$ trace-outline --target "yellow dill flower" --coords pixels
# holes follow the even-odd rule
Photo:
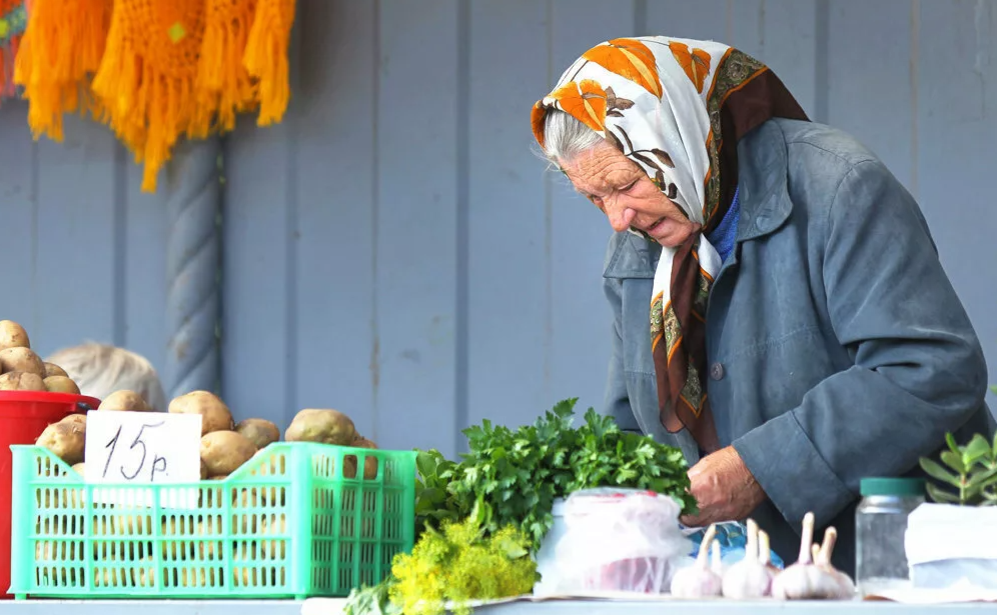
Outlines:
[[[536,578],[536,564],[528,555],[529,538],[524,533],[512,526],[504,527],[488,538],[484,538],[481,528],[473,516],[458,523],[445,522],[441,531],[428,530],[414,547],[411,554],[398,554],[393,563],[392,573],[396,580],[389,593],[391,601],[408,615],[443,615],[448,602],[456,615],[468,615],[471,611],[468,601],[496,599],[530,593]]]

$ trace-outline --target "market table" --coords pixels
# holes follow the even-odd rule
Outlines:
[[[487,615],[566,615],[578,613],[589,615],[660,615],[666,611],[670,615],[760,615],[797,613],[819,615],[873,615],[899,613],[914,615],[975,613],[994,612],[995,604],[971,603],[936,605],[914,605],[884,602],[784,602],[762,601],[606,601],[556,600],[543,602],[517,602],[479,608],[475,612]],[[128,600],[58,601],[52,600],[0,601],[0,615],[123,615],[135,615],[139,607],[144,615],[340,615],[343,601],[329,599],[305,601],[215,600],[211,601],[163,600]]]

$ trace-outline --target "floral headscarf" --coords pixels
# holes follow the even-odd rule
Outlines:
[[[703,380],[706,373],[705,317],[710,288],[722,262],[718,253],[705,237],[726,215],[737,185],[737,141],[772,116],[807,120],[804,111],[782,83],[767,67],[744,53],[720,43],[659,36],[613,39],[590,49],[565,72],[552,92],[534,105],[531,121],[535,138],[543,146],[545,113],[552,108],[563,110],[600,134],[638,165],[691,220],[702,224],[702,230],[676,249],[663,246],[655,276],[650,309],[650,329],[662,425],[672,434],[686,427],[702,449],[710,453],[719,446]],[[647,234],[632,228],[631,232],[653,242]]]

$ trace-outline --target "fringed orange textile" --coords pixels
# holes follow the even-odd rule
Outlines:
[[[246,67],[251,75],[259,80],[259,90],[260,110],[257,124],[262,127],[281,121],[290,97],[288,50],[291,31],[295,15],[295,0],[258,0],[257,10],[247,45],[244,59]]]
[[[21,36],[16,36],[11,38],[10,42],[4,47],[0,47],[0,100],[13,97],[15,94],[15,84],[13,78],[13,72],[14,62],[18,49]]]
[[[93,83],[93,90],[107,105],[107,119],[114,132],[134,153],[136,162],[144,163],[142,191],[155,192],[158,171],[170,158],[171,150],[182,133],[201,131],[194,123],[196,113],[195,86],[199,55],[204,34],[205,0],[116,0],[104,57]]]
[[[14,81],[24,87],[24,98],[29,101],[28,122],[36,139],[43,135],[59,142],[63,137],[62,115],[68,112],[90,113],[97,117],[101,116],[100,107],[89,93],[89,81],[99,67],[109,26],[113,0],[30,0],[28,22],[15,62]]]
[[[256,97],[258,89],[242,61],[257,5],[257,0],[217,0],[208,2],[203,41],[198,66],[196,85],[197,108],[195,118],[189,134],[195,138],[205,138],[213,130],[228,131],[234,130],[237,114],[254,108],[257,103]],[[213,124],[212,118],[216,119],[217,125]]]
[[[23,0],[0,0],[0,100],[13,97],[16,92],[13,76],[14,63],[26,24],[26,14]]]

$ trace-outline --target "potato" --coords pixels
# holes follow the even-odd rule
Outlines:
[[[99,406],[97,410],[106,411],[128,411],[147,412],[151,410],[146,401],[140,394],[130,390],[117,390],[106,397]]]
[[[69,414],[58,422],[63,423],[67,423],[81,426],[81,428],[85,430],[87,421],[87,414]]]
[[[94,568],[94,586],[102,588],[119,588],[126,591],[134,587],[155,587],[156,570],[153,557],[149,556],[140,560],[144,565],[140,568],[131,568],[125,569],[118,567],[99,567],[99,561]]]
[[[60,376],[69,377],[68,373],[59,366],[53,363],[47,362],[42,362],[45,369],[45,377]]]
[[[10,320],[0,320],[0,350],[12,348],[30,348],[30,343],[28,335],[24,328],[19,324]]]
[[[15,371],[5,373],[0,376],[0,390],[13,391],[46,391],[45,385],[43,380],[38,374]]]
[[[330,409],[303,409],[297,413],[285,433],[285,440],[289,442],[301,441],[316,442],[339,445],[349,445],[356,439],[356,432],[354,424],[348,416],[338,411]]]
[[[262,525],[257,534],[261,536],[270,536],[276,538],[272,540],[260,540],[254,547],[254,559],[277,560],[282,560],[286,558],[287,540],[278,538],[286,535],[286,514],[269,514],[262,518]]]
[[[273,505],[285,506],[286,501],[286,494],[288,487],[277,484],[266,486],[254,487],[242,490],[236,494],[233,502],[235,506],[250,507]],[[273,477],[279,479],[287,477],[288,472],[286,457],[282,454],[275,454],[269,451],[259,451],[254,457],[262,453],[266,456],[262,461],[254,462],[254,468],[249,472],[252,477]],[[237,503],[241,500],[241,504]]]
[[[373,480],[377,477],[378,465],[378,460],[373,457],[366,457],[364,465],[364,478],[367,480]],[[352,445],[354,447],[374,450],[378,449],[375,443],[360,436]]]
[[[162,553],[164,559],[173,561],[194,560],[200,561],[219,560],[223,551],[221,540],[225,537],[221,515],[199,515],[195,518],[185,516],[162,518],[162,537],[169,539],[162,543]]]
[[[361,448],[372,449],[377,450],[378,448],[376,444],[372,441],[368,439],[358,435],[357,439],[350,446]]]
[[[85,476],[85,462],[80,462],[72,466],[72,470],[76,472],[81,476]]]
[[[42,378],[47,374],[42,359],[29,348],[19,347],[14,347],[0,350],[0,373],[5,373],[18,371],[35,374]]]
[[[255,418],[250,418],[239,422],[235,427],[235,431],[248,438],[260,451],[270,444],[280,440],[280,432],[278,427],[273,423],[267,420]]]
[[[99,515],[92,517],[92,530],[91,535],[99,537],[103,540],[119,540],[124,537],[139,536],[153,536],[153,516],[146,514],[115,514],[113,515]],[[120,550],[128,545],[119,544],[115,547]]]
[[[200,461],[200,479],[203,480],[207,479],[207,467],[202,458]]]
[[[213,588],[222,586],[223,578],[223,568],[184,568],[174,571],[174,575],[179,577],[179,586],[186,588]]]
[[[197,390],[175,398],[169,403],[168,412],[182,414],[200,414],[202,418],[202,436],[213,432],[234,430],[234,422],[229,408],[219,397],[207,391]]]
[[[206,434],[201,438],[200,455],[207,468],[208,477],[213,477],[230,474],[251,458],[258,451],[250,440],[235,431],[215,431]]]
[[[37,440],[36,444],[49,450],[58,457],[71,466],[81,462],[84,458],[85,430],[81,426],[70,423],[59,422],[48,425]]]
[[[80,395],[80,390],[74,381],[68,377],[64,376],[49,376],[43,380],[46,391],[52,392],[63,393],[76,395]]]

